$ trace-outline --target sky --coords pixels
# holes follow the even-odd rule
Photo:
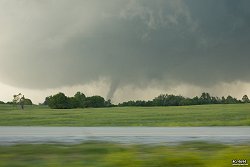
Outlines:
[[[166,0],[42,0],[0,0],[0,101],[11,101],[14,94],[22,93],[36,103],[42,103],[45,97],[62,91],[69,96],[73,96],[75,92],[80,91],[88,96],[100,95],[117,103],[127,100],[150,99],[162,93],[179,94],[190,97],[198,95],[205,91],[209,91],[213,96],[224,96],[231,95],[240,98],[245,94],[250,95],[250,54],[250,1],[246,0]]]

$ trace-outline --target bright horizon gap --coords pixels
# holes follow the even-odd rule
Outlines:
[[[211,88],[204,88],[196,87],[189,85],[181,85],[171,89],[167,89],[161,88],[163,89],[156,88],[152,86],[145,89],[136,89],[133,87],[124,87],[117,90],[114,95],[112,102],[115,104],[126,101],[131,100],[151,100],[161,94],[168,94],[181,95],[185,97],[190,97],[190,98],[201,95],[201,93],[206,92],[210,93],[210,95],[219,97],[226,96],[230,95],[237,98],[237,99],[241,99],[243,95],[250,95],[250,84],[248,83],[239,82],[232,84],[224,84]],[[4,89],[3,90],[0,96],[0,101],[8,102],[13,100],[13,95],[18,93],[22,93],[27,98],[31,99],[34,104],[44,103],[45,97],[56,94],[60,92],[65,93],[66,96],[73,96],[78,91],[82,92],[87,96],[99,95],[106,98],[107,93],[108,83],[104,83],[101,81],[99,82],[95,82],[91,87],[91,84],[87,85],[82,85],[52,89],[42,90],[38,90],[22,89],[10,86],[0,83],[0,87]]]

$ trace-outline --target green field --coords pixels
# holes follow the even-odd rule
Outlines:
[[[76,145],[45,144],[29,145],[0,146],[0,167],[34,167],[32,166],[41,167],[227,167],[232,166],[232,159],[245,159],[249,161],[250,153],[250,145],[247,144],[243,145],[228,145],[197,142],[195,143],[185,143],[172,146],[126,145],[107,143],[84,143]]]
[[[190,167],[223,167],[232,166],[232,159],[245,159],[249,161],[250,153],[250,143],[228,145],[224,144],[199,142],[188,142],[175,145],[142,145],[109,143],[105,142],[97,143],[91,141],[86,143],[69,145],[63,144],[27,144],[8,146],[0,146],[0,167],[31,167],[35,166],[40,167],[119,167]],[[74,109],[66,110],[55,110],[42,106],[25,106],[25,110],[21,110],[14,106],[8,105],[0,105],[0,126],[97,126],[250,126],[250,104],[236,104],[234,105],[207,105],[193,106],[171,107],[125,107],[103,108]]]
[[[169,107],[125,107],[103,108],[72,109],[62,110],[55,110],[40,106],[26,106],[25,110],[21,110],[16,107],[9,105],[0,105],[0,126],[250,126],[250,104],[228,104],[226,105],[209,105],[191,106]]]

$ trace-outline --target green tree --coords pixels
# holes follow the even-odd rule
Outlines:
[[[21,107],[21,109],[24,109],[24,102],[25,98],[24,95],[23,95],[20,93],[16,95],[13,95],[13,104],[15,105],[19,104]]]
[[[109,100],[105,101],[105,107],[112,107],[113,106],[111,102],[111,99],[107,99]]]
[[[24,94],[20,99],[20,103],[19,101],[20,104],[22,109],[24,109],[24,103],[25,99]]]
[[[226,103],[229,104],[234,104],[238,102],[238,100],[237,99],[232,97],[232,96],[229,95],[226,99]]]
[[[75,104],[76,107],[83,108],[85,107],[86,96],[82,93],[78,91],[74,96],[74,101],[72,98],[72,100]]]
[[[245,103],[249,103],[250,101],[247,95],[244,95],[242,98],[242,102]]]
[[[13,95],[13,102],[12,100],[13,104],[18,104],[20,102],[21,96],[23,94],[20,93],[16,95]]]
[[[95,107],[93,108],[104,107],[105,105],[105,99],[103,97],[99,96],[90,96],[92,97],[87,97],[86,100],[86,104],[85,102],[86,106],[87,107]]]
[[[165,106],[167,101],[168,94],[162,94],[157,97],[153,99],[153,104],[156,106]]]
[[[212,99],[211,98],[210,94],[208,93],[203,92],[200,98],[201,104],[210,104]]]
[[[73,97],[69,97],[68,100],[69,98],[69,103],[71,107],[72,108],[79,108],[79,104],[77,100]]]
[[[23,102],[25,106],[26,105],[32,105],[33,104],[31,100],[27,98],[25,98]]]
[[[53,96],[51,96],[46,100],[48,100],[48,104],[50,108],[57,109],[67,109],[72,108],[72,105],[70,100],[67,96],[66,97],[64,93],[59,92],[59,93]]]
[[[226,103],[226,98],[223,96],[222,95],[221,103],[224,104]]]
[[[48,96],[47,98],[46,96],[44,103],[43,101],[43,105],[48,105],[49,104],[49,100],[50,100],[52,96]]]

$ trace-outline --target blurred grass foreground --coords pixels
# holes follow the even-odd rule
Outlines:
[[[111,143],[85,143],[73,145],[53,144],[32,144],[22,145],[0,146],[0,167],[80,167],[169,167],[225,167],[232,166],[232,159],[244,159],[249,160],[250,156],[250,144],[238,145],[229,145],[210,143],[199,142],[191,143],[184,143],[176,145],[161,146],[159,145],[126,145]]]

